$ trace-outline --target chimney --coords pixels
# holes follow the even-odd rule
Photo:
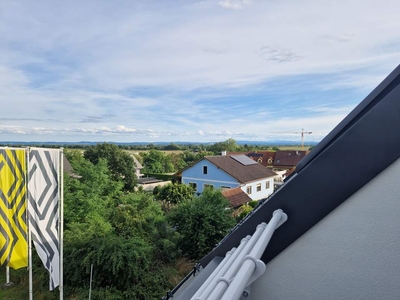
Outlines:
[[[228,155],[227,154],[227,151],[222,151],[221,155],[224,156]]]

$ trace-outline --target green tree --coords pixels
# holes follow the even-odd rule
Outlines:
[[[129,191],[133,191],[137,183],[137,179],[135,173],[135,164],[133,159],[128,153],[124,151],[114,144],[102,143],[103,144],[98,144],[87,149],[83,156],[94,164],[98,163],[100,159],[104,159],[108,162],[108,167],[114,179],[115,180],[124,182],[124,190]]]
[[[156,192],[153,191],[157,200],[164,200],[174,204],[177,204],[183,202],[183,201],[193,199],[194,195],[194,191],[193,188],[185,184],[175,183],[171,183],[158,188]]]
[[[215,155],[216,154],[221,154],[222,151],[226,151],[231,152],[238,151],[240,148],[234,139],[231,138],[225,141],[216,143],[209,147],[208,148],[209,151],[213,151]]]
[[[228,201],[224,198],[219,190],[207,189],[201,195],[191,200],[187,200],[182,203],[174,210],[170,212],[169,218],[170,222],[181,236],[179,240],[179,245],[182,252],[192,259],[199,259],[213,249],[213,248],[229,231],[234,226],[235,221],[231,214]]]
[[[181,148],[180,146],[174,143],[171,143],[163,148],[166,150],[180,150]]]
[[[79,234],[86,235],[103,235],[111,230],[111,226],[109,222],[110,208],[114,206],[114,202],[122,193],[123,182],[118,181],[114,181],[111,174],[108,169],[106,160],[100,158],[96,165],[82,157],[79,151],[74,152],[65,152],[75,172],[79,174],[80,178],[73,178],[69,176],[65,176],[64,193],[64,221],[66,230],[66,234],[73,232],[75,237]]]
[[[143,153],[144,173],[170,173],[176,171],[172,162],[172,160],[170,156],[169,155],[165,155],[162,151],[156,150],[151,150],[147,153]]]
[[[234,214],[235,217],[237,222],[241,221],[244,218],[253,210],[253,207],[247,204],[246,204],[244,205],[243,205],[236,210]]]
[[[171,266],[180,253],[177,248],[177,242],[179,235],[168,223],[158,202],[154,201],[153,196],[145,193],[129,193],[123,191],[123,182],[115,181],[108,167],[107,161],[101,158],[94,164],[84,158],[78,153],[69,153],[69,158],[74,170],[82,177],[78,178],[65,177],[65,207],[64,262],[64,271],[66,282],[66,296],[73,298],[80,299],[87,295],[91,264],[94,269],[93,296],[97,299],[155,299],[171,286],[170,279],[178,273]]]

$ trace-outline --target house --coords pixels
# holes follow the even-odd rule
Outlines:
[[[223,190],[235,188],[239,187],[245,193],[253,200],[258,200],[266,197],[273,193],[273,178],[276,174],[272,171],[266,168],[244,155],[223,155],[219,156],[207,156],[179,172],[176,174],[181,176],[181,182],[192,186],[197,193],[201,193],[206,187],[219,188]]]
[[[289,170],[297,165],[310,151],[309,150],[303,151],[289,150],[286,150],[282,151],[277,151],[275,157],[273,164],[273,169],[276,170]]]
[[[130,155],[134,161],[135,167],[135,173],[137,177],[138,178],[139,178],[143,177],[143,173],[142,175],[141,171],[143,168],[142,164],[140,163],[134,155]]]
[[[202,270],[194,277],[188,276],[179,289],[173,290],[174,299],[226,299],[227,291],[233,291],[238,283],[240,290],[228,299],[258,300],[263,299],[400,299],[400,186],[398,182],[400,171],[400,83],[400,65],[298,164],[294,172],[277,192],[266,201],[262,201],[244,221],[236,226],[210,253],[200,260],[196,270]],[[250,244],[251,235],[256,236],[259,229],[266,233],[268,226],[270,235],[264,244]],[[248,256],[235,255],[243,243],[249,243]],[[215,295],[222,291],[223,296],[201,298],[205,289]],[[253,255],[261,249],[260,258]],[[197,293],[200,297],[191,298]],[[263,222],[269,222],[267,228]]]

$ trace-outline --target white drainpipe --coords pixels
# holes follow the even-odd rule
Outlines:
[[[262,234],[260,238],[249,254],[245,258],[245,260],[242,266],[234,278],[229,284],[229,286],[226,291],[220,299],[223,300],[239,300],[245,288],[245,287],[249,285],[252,275],[254,278],[254,271],[261,274],[256,274],[257,278],[262,274],[265,270],[265,265],[259,260],[264,252],[274,232],[281,224],[287,220],[287,215],[281,210],[276,210],[273,214],[272,220],[268,223],[267,227]],[[259,270],[262,272],[257,272],[256,268],[260,266],[260,262],[264,266],[263,270]]]

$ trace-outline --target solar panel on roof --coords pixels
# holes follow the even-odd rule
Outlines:
[[[229,156],[234,159],[243,165],[249,165],[256,164],[258,163],[247,156],[245,155],[231,155],[233,156]]]

